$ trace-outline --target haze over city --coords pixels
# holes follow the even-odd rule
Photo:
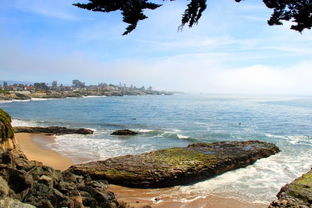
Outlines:
[[[226,0],[216,1],[209,1],[207,9],[197,25],[192,28],[185,27],[182,32],[177,32],[181,17],[187,2],[181,1],[167,2],[159,1],[165,5],[155,11],[146,11],[149,18],[139,23],[137,29],[125,37],[121,35],[126,27],[119,12],[106,14],[87,11],[71,5],[78,1],[48,0],[25,1],[21,0],[3,0],[0,6],[0,64],[1,80],[15,80],[35,82],[51,82],[56,79],[60,83],[70,84],[72,79],[79,79],[84,81],[88,84],[97,84],[101,82],[114,83],[120,82],[140,86],[152,86],[157,89],[191,92],[216,93],[289,94],[300,94],[311,95],[312,87],[311,52],[312,54],[311,31],[304,30],[302,34],[289,29],[289,25],[269,27],[266,20],[271,16],[271,11],[265,7],[261,1],[244,1],[240,3]]]

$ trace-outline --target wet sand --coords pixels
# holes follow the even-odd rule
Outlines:
[[[170,188],[154,189],[140,189],[128,188],[114,185],[110,185],[109,190],[115,193],[118,200],[124,201],[128,203],[136,208],[141,208],[146,205],[149,205],[154,208],[267,208],[269,204],[257,203],[252,203],[240,200],[233,198],[215,195],[197,196],[199,195],[186,194],[180,193],[177,187]]]
[[[180,193],[177,187],[157,189],[140,189],[128,188],[114,185],[110,185],[109,190],[114,192],[118,200],[127,202],[132,206],[136,208],[141,208],[146,205],[150,205],[154,208],[264,208],[268,207],[268,204],[252,203],[232,198],[216,195],[210,195],[200,196],[193,194],[186,194]],[[48,148],[47,145],[55,142],[55,137],[42,134],[37,134],[18,133],[15,136],[21,149],[30,160],[37,160],[48,166],[50,166],[56,169],[64,170],[73,164],[70,159]]]
[[[55,137],[53,136],[49,136],[42,134],[41,134],[16,133],[15,136],[20,148],[27,157],[28,159],[42,162],[45,165],[50,166],[56,169],[63,170],[67,169],[67,168],[73,164],[71,160],[68,158],[52,150],[48,149],[47,144],[53,143],[55,141]]]

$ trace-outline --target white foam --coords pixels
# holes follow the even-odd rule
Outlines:
[[[0,100],[0,103],[6,103],[19,102],[28,102],[31,100],[16,100],[12,99],[14,100]]]
[[[177,137],[180,139],[189,139],[191,137],[187,136],[181,134],[177,134]]]
[[[83,96],[83,98],[95,98],[104,97],[108,97],[104,95],[100,96],[94,96],[88,95],[90,96]]]
[[[138,132],[143,133],[148,133],[153,132],[156,130],[144,129],[139,129]]]
[[[265,134],[266,137],[273,138],[286,139],[286,136],[276,135],[270,134],[269,133]]]
[[[254,164],[243,168],[228,172],[214,178],[188,186],[179,187],[182,194],[195,194],[202,195],[216,193],[222,193],[247,200],[251,202],[267,203],[275,199],[275,196],[283,185],[290,182],[301,175],[306,172],[311,168],[310,157],[312,150],[308,151],[302,151],[297,155],[291,154],[288,152],[282,152],[271,157],[259,160]]]
[[[48,99],[48,98],[31,98],[31,101],[46,101],[46,100],[49,100],[50,98]],[[51,98],[52,99],[52,98]]]
[[[13,127],[18,126],[37,126],[37,123],[34,121],[28,121],[17,119],[12,119],[12,126],[15,126]]]
[[[90,161],[99,160],[103,160],[112,157],[129,154],[136,154],[144,152],[149,151],[155,150],[155,147],[149,144],[125,144],[128,140],[123,140],[107,138],[98,138],[99,134],[95,132],[95,134],[91,135],[78,135],[74,134],[70,135],[64,135],[56,136],[55,144],[50,144],[49,147],[56,151],[69,157],[75,162],[79,162],[79,158],[84,158]]]
[[[199,199],[203,199],[207,197],[205,196],[197,196],[189,199],[187,198],[176,199],[172,201],[175,201],[185,203],[189,203],[195,201]]]
[[[264,135],[270,138],[281,139],[282,139],[290,143],[295,145],[298,144],[312,145],[312,138],[311,136],[301,135],[296,135],[284,136],[278,135],[266,134]]]

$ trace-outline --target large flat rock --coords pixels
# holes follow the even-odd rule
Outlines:
[[[17,133],[37,133],[52,134],[56,135],[69,134],[93,134],[93,131],[89,129],[81,128],[78,129],[70,128],[56,126],[44,127],[35,127],[17,126],[19,127],[14,127],[14,132]]]
[[[155,151],[138,155],[129,155],[112,158],[102,161],[93,162],[71,166],[69,170],[76,174],[87,175],[94,179],[107,179],[109,183],[131,187],[149,188],[164,187],[168,187],[178,185],[188,184],[216,176],[227,171],[243,167],[253,163],[258,159],[268,157],[279,152],[279,149],[274,144],[258,141],[234,141],[230,142],[202,143],[193,144],[183,148],[173,148]]]
[[[288,184],[281,188],[280,192],[277,194],[278,200],[272,202],[269,208],[311,208],[312,206],[312,170],[309,171],[309,172],[303,175],[295,180],[289,184]]]

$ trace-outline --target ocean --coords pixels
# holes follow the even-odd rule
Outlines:
[[[254,164],[242,169],[231,171],[211,179],[187,186],[179,186],[175,188],[177,194],[190,194],[200,197],[209,194],[215,194],[238,198],[254,202],[262,202],[267,203],[275,199],[275,196],[281,187],[307,171],[312,167],[312,97],[278,96],[200,95],[180,94],[167,96],[134,96],[112,97],[93,97],[43,100],[39,99],[23,102],[1,102],[0,106],[13,117],[13,126],[58,126],[91,128],[96,132],[92,135],[58,135],[55,142],[48,147],[67,156],[75,162],[79,162],[79,158],[86,158],[90,160],[101,160],[111,157],[129,154],[137,154],[158,149],[186,146],[196,142],[209,142],[233,140],[259,140],[274,143],[281,149],[281,153],[258,161]],[[114,130],[128,128],[140,132],[137,136],[122,137],[110,135]]]

